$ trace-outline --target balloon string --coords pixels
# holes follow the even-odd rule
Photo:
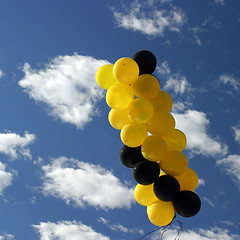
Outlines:
[[[158,240],[163,240],[163,236],[164,234],[168,229],[168,227],[172,228],[172,225],[173,221],[176,217],[176,215],[175,215],[172,221],[167,225],[163,227],[160,227],[151,231],[147,233],[143,236],[137,239],[142,239],[151,234],[155,232],[160,231],[160,239]],[[178,222],[180,227],[180,229],[178,229],[177,236],[173,239],[176,240],[180,240],[181,234],[183,231],[183,223],[180,221],[176,219],[176,222]]]

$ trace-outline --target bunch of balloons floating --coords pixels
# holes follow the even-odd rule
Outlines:
[[[201,202],[198,196],[194,191],[198,184],[198,175],[194,170],[188,167],[188,159],[182,151],[185,149],[187,140],[183,132],[175,128],[175,119],[170,113],[173,103],[171,95],[164,91],[160,90],[160,81],[152,74],[157,66],[157,62],[156,58],[152,52],[145,50],[140,50],[131,57],[124,57],[119,59],[113,64],[102,65],[96,72],[96,81],[101,88],[106,89],[106,102],[111,109],[108,116],[109,123],[114,128],[120,130],[120,136],[121,140],[124,144],[120,151],[120,161],[127,167],[132,169],[134,178],[137,184],[134,190],[134,198],[139,204],[147,207],[147,215],[151,223],[157,226],[165,226],[171,223],[176,215],[176,213],[184,217],[191,217],[197,214],[201,207]]]

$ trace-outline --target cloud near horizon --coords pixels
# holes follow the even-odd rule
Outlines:
[[[40,240],[57,240],[55,239],[62,240],[110,240],[110,238],[101,234],[97,232],[91,227],[81,223],[82,222],[76,221],[60,221],[55,223],[53,222],[42,222],[41,221],[39,225],[32,225],[33,228],[38,232],[40,236]]]

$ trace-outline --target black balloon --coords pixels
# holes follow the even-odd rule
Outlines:
[[[155,181],[158,177],[160,173],[160,169],[159,164],[155,162],[151,162],[147,160],[142,160],[144,161],[141,161],[136,164],[135,165],[133,169],[133,176],[136,182],[143,185],[148,185],[154,183]]]
[[[136,163],[140,161],[146,160],[143,156],[141,152],[141,146],[133,148],[125,145],[121,148],[120,153],[120,159],[123,165],[127,166],[125,167],[133,168]]]
[[[159,177],[158,177],[154,184],[154,192],[157,198],[158,198],[163,201],[172,201],[180,191],[180,187],[179,183],[176,178],[173,177],[169,175],[163,175]]]
[[[197,214],[199,211],[201,207],[201,201],[197,194],[194,192],[185,190],[180,192],[179,193],[176,197],[173,202],[173,205],[175,209],[178,214],[184,217],[191,217]]]
[[[157,62],[156,58],[153,53],[147,50],[143,50],[136,52],[132,57],[132,59],[136,61],[139,67],[140,72],[139,75],[144,74],[152,74],[156,68]]]

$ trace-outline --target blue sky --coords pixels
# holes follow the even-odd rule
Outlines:
[[[239,210],[240,158],[240,116],[239,112],[240,80],[239,58],[240,54],[240,3],[236,0],[226,0],[178,1],[174,0],[120,1],[103,0],[99,1],[55,0],[49,1],[9,0],[0,2],[0,108],[1,112],[0,123],[0,239],[7,240],[11,239],[72,240],[118,240],[137,239],[156,228],[147,218],[146,209],[135,202],[133,198],[133,189],[136,184],[132,176],[131,170],[120,164],[119,151],[122,146],[118,130],[112,128],[107,119],[109,108],[105,101],[105,93],[95,82],[95,72],[102,65],[113,62],[122,57],[130,57],[139,50],[146,49],[153,52],[157,59],[158,65],[154,73],[160,79],[161,89],[170,93],[174,101],[174,106],[171,112],[176,121],[176,127],[184,132],[188,140],[187,147],[184,151],[189,160],[189,164],[199,175],[199,185],[196,191],[202,201],[201,211],[192,218],[177,217],[183,224],[182,240],[194,239],[215,240],[240,240]],[[175,220],[172,227],[164,235],[163,240],[174,239],[179,225]],[[159,239],[159,232],[147,235],[146,239]]]

